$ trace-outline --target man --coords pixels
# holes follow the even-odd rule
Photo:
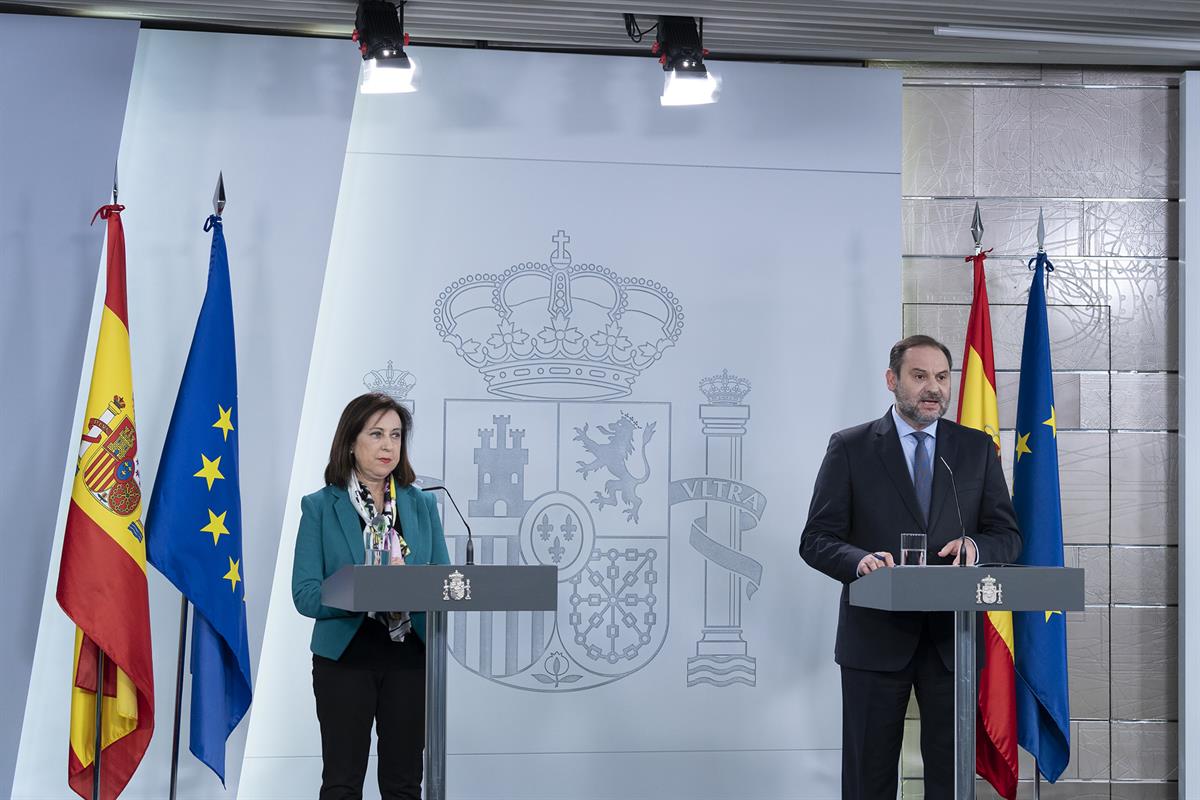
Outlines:
[[[914,686],[921,714],[921,749],[924,763],[925,797],[934,800],[953,797],[953,626],[951,613],[895,613],[849,606],[847,585],[863,575],[898,563],[901,532],[927,533],[928,563],[1013,562],[1019,555],[1022,541],[994,442],[988,434],[941,419],[949,406],[951,357],[947,348],[929,336],[916,335],[894,344],[884,379],[896,402],[882,418],[833,434],[814,486],[809,516],[801,538],[800,554],[809,565],[843,583],[834,658],[841,668],[843,701],[842,797],[851,800],[890,800],[895,797],[905,711]],[[951,487],[952,468],[965,529],[970,536],[960,554],[961,530]]]

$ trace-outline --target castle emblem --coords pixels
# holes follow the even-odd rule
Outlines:
[[[82,436],[77,468],[89,493],[107,510],[120,516],[128,516],[135,513],[141,500],[140,477],[137,455],[137,439],[134,424],[125,412],[126,402],[122,397],[114,396],[100,417],[89,420],[87,430]]]
[[[603,266],[576,263],[567,247],[571,237],[558,230],[548,262],[524,262],[498,274],[474,274],[455,281],[437,297],[433,319],[439,336],[485,380],[486,396],[444,401],[443,478],[448,485],[475,487],[466,506],[480,564],[542,564],[556,567],[559,583],[558,611],[453,613],[449,625],[450,653],[460,664],[484,678],[520,689],[549,692],[586,690],[618,680],[648,664],[662,648],[667,631],[670,512],[669,505],[671,404],[629,400],[637,378],[678,341],[683,325],[682,307],[669,290],[649,279],[622,276]],[[452,518],[445,521],[452,561],[465,556],[466,531]]]
[[[481,446],[474,448],[474,463],[478,468],[476,478],[476,497],[469,501],[469,514],[473,517],[506,517],[521,518],[531,503],[525,499],[524,474],[529,461],[529,450],[521,446],[525,430],[508,428],[511,418],[507,415],[496,415],[492,417],[493,428],[482,428],[477,431]]]
[[[976,595],[976,603],[980,604],[997,605],[1002,604],[1003,599],[1002,586],[994,577],[987,575],[977,584]]]

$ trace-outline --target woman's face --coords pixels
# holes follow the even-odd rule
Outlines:
[[[400,417],[393,409],[387,409],[378,413],[368,421],[355,439],[352,448],[353,462],[361,480],[370,483],[378,483],[386,480],[389,474],[394,471],[399,460],[404,433]]]

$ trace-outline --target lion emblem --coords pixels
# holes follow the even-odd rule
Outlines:
[[[643,502],[637,493],[637,487],[646,482],[650,476],[650,468],[646,448],[655,433],[656,423],[651,422],[643,429],[634,418],[623,412],[619,418],[608,426],[597,426],[597,430],[608,439],[604,443],[588,436],[588,424],[575,428],[574,441],[578,441],[593,458],[591,462],[577,461],[579,473],[586,479],[593,472],[606,469],[613,475],[613,479],[606,481],[603,492],[597,490],[591,501],[600,510],[607,506],[617,506],[619,501],[625,505],[624,513],[627,520],[637,523],[639,519],[639,510]],[[641,438],[642,477],[635,477],[630,470],[627,462],[635,449],[634,439],[636,430],[643,430]]]

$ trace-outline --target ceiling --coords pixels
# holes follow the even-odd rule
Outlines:
[[[415,44],[431,43],[606,52],[645,52],[649,41],[637,46],[626,37],[621,13],[637,13],[645,29],[659,13],[704,16],[705,42],[713,58],[730,57],[804,60],[861,61],[872,60],[1200,66],[1200,0],[783,0],[727,0],[720,2],[605,0],[530,0],[507,2],[476,0],[409,0],[404,23]],[[355,0],[109,0],[100,3],[77,0],[0,0],[0,10],[141,19],[147,26],[231,30],[348,37],[353,25]],[[1174,45],[1125,39],[1116,44],[1042,43],[935,37],[932,29],[942,25],[1016,29],[1123,37],[1170,38]]]

